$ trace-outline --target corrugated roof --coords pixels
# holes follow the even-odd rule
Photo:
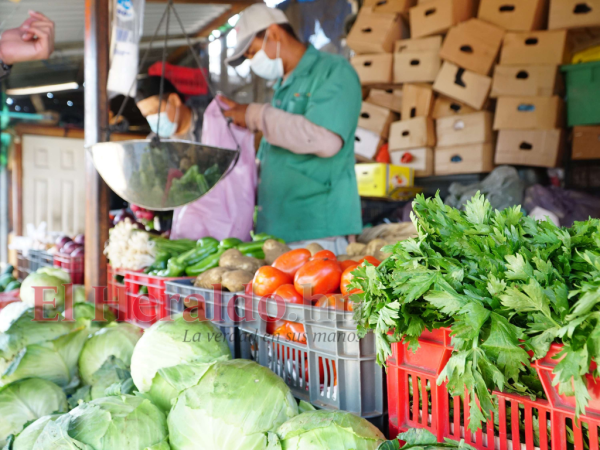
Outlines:
[[[18,3],[13,3],[8,0],[0,0],[0,31],[19,26],[28,16],[27,12],[31,9],[42,12],[56,22],[56,41],[57,45],[69,43],[83,43],[84,31],[84,0],[22,0]],[[227,11],[231,5],[226,3],[216,3],[214,4],[176,4],[175,7],[181,18],[187,33],[194,34],[201,30],[212,21]],[[165,3],[146,3],[144,22],[144,36],[149,38],[153,35],[166,7]],[[179,25],[172,16],[169,35],[181,34]],[[166,26],[164,22],[159,35],[164,36]]]

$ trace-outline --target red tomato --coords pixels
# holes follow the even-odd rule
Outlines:
[[[352,299],[354,293],[355,294],[359,294],[363,293],[363,291],[359,289],[354,289],[348,293],[350,294],[346,296],[345,306],[345,310],[348,311],[353,311],[353,305],[354,303]]]
[[[353,260],[347,260],[345,261],[339,261],[339,264],[342,271],[343,271],[349,267],[358,265],[358,262]]]
[[[332,260],[322,259],[314,260],[308,262],[298,270],[294,278],[294,285],[297,292],[309,298],[313,296],[332,293],[338,290],[342,272],[337,262]]]
[[[351,265],[344,270],[341,277],[340,289],[341,293],[345,295],[348,294],[348,286],[351,281],[353,277],[352,273],[356,268],[360,264],[356,263],[352,265]]]
[[[325,373],[327,373],[327,386],[337,386],[337,371],[335,361],[331,360],[327,360],[319,356],[319,366],[320,384],[325,384]],[[333,378],[333,384],[331,383]]]
[[[324,259],[333,260],[337,260],[336,255],[332,252],[328,250],[321,250],[313,255],[310,259],[311,261],[315,260]]]
[[[245,286],[245,295],[249,297],[251,297],[253,292],[252,281]]]
[[[306,338],[305,327],[301,324],[296,322],[292,322],[288,321],[287,323],[288,331],[288,338],[290,341],[297,342],[303,344],[307,344]]]
[[[372,265],[377,266],[380,264],[380,261],[374,257],[372,256],[365,256],[365,257],[359,260],[358,263],[361,264],[365,261],[367,261],[372,264]]]
[[[293,277],[299,268],[303,265],[310,259],[311,255],[310,251],[306,249],[296,249],[288,252],[278,257],[274,262],[272,266]]]
[[[271,266],[262,266],[256,273],[252,282],[253,290],[254,294],[262,297],[273,294],[277,288],[285,284],[291,284],[293,280],[291,276]]]
[[[304,298],[296,291],[293,284],[285,284],[276,289],[271,298],[275,298],[275,296],[279,296],[284,302],[289,303],[301,304],[305,304]]]
[[[272,321],[268,320],[266,324],[266,329],[267,333],[276,336],[285,336],[287,333],[287,324],[282,320]]]
[[[342,311],[345,310],[345,300],[341,294],[327,294],[329,295],[324,295],[319,298],[315,304],[315,307],[340,310]]]

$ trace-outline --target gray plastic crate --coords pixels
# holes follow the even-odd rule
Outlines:
[[[21,250],[17,250],[17,279],[22,282],[31,272],[30,269],[30,263],[29,256],[26,256]]]
[[[204,304],[205,317],[210,320],[221,329],[227,340],[233,357],[238,359],[241,355],[240,342],[240,332],[237,326],[238,325],[236,316],[239,312],[236,306],[237,300],[237,296],[243,293],[233,293],[201,288],[193,286],[193,280],[188,279],[169,281],[165,283],[167,304],[167,312],[170,314],[176,314],[186,310],[185,300],[195,300]]]
[[[309,402],[318,408],[348,411],[378,423],[387,412],[386,403],[384,370],[377,364],[374,336],[370,333],[363,339],[359,339],[352,312],[346,312],[287,303],[282,304],[272,300],[244,297],[245,302],[239,301],[238,306],[244,317],[240,323],[242,358],[251,359],[273,371],[283,379],[297,398]],[[306,344],[290,341],[282,337],[273,336],[267,333],[267,322],[269,317],[300,323],[305,327]]]
[[[42,250],[29,250],[29,259],[30,263],[29,267],[30,273],[38,270],[43,267],[53,267],[54,263],[53,260],[53,256],[47,252]]]

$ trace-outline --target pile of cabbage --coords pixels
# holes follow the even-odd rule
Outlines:
[[[0,310],[0,447],[4,450],[170,450],[313,450],[317,449],[360,450],[376,450],[386,441],[380,431],[366,421],[348,413],[315,411],[303,404],[307,411],[300,414],[298,404],[283,380],[268,369],[248,360],[232,360],[227,341],[215,325],[207,321],[190,321],[179,315],[157,323],[143,332],[135,325],[111,321],[95,322],[96,308],[86,303],[75,303],[72,311],[62,311],[65,286],[70,282],[62,272],[46,273],[42,271],[25,280],[22,301]],[[57,300],[51,307],[41,310],[32,308],[31,296],[34,286],[55,286],[45,301]],[[40,312],[56,321],[33,320]]]

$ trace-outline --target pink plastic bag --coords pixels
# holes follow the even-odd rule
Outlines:
[[[235,237],[245,241],[250,240],[250,232],[253,227],[253,220],[255,204],[257,179],[257,170],[255,160],[254,137],[252,133],[246,129],[232,125],[231,128],[240,147],[240,157],[234,169],[207,194],[195,202],[179,208],[174,211],[171,239],[178,239],[182,238],[195,239],[211,236],[219,240],[229,237]],[[202,144],[229,149],[235,149],[236,145],[228,129],[227,121],[219,110],[217,100],[213,100],[204,113],[204,119],[202,131]]]

